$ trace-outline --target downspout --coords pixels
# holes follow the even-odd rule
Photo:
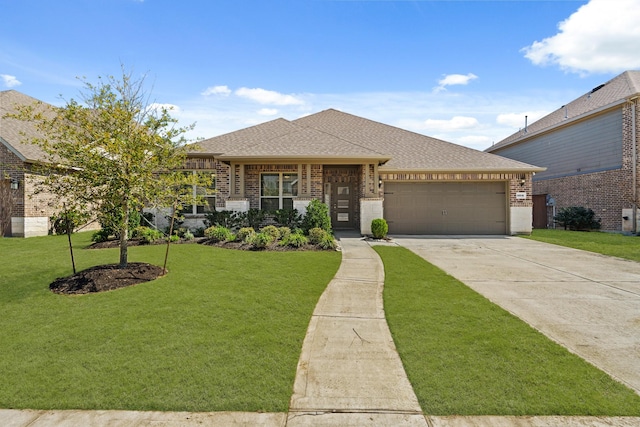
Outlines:
[[[631,104],[632,116],[632,160],[633,158],[632,167],[632,171],[633,175],[632,182],[633,190],[632,219],[633,223],[632,226],[632,230],[633,234],[637,234],[637,198],[638,194],[637,187],[637,148],[636,113],[636,104],[638,97],[629,100],[633,103]]]

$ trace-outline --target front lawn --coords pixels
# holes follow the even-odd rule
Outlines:
[[[530,236],[521,236],[521,237],[548,243],[589,251],[611,256],[623,258],[635,261],[640,261],[640,237],[624,235],[615,233],[570,231],[555,229],[534,229]]]
[[[374,246],[384,262],[385,272],[384,303],[387,320],[399,353],[424,412],[433,415],[640,415],[640,397],[631,390],[544,336],[523,322],[407,249],[398,247]]]
[[[172,246],[168,265],[169,275],[154,281],[105,293],[73,296],[58,295],[49,291],[48,286],[55,278],[72,274],[65,235],[23,239],[0,239],[0,408],[66,409],[70,408],[181,411],[259,411],[278,412],[287,411],[301,347],[316,302],[339,266],[340,254],[336,252],[268,252],[234,251],[193,244]],[[89,250],[81,249],[90,243],[90,233],[73,235],[78,270],[95,265],[118,262],[118,249]],[[130,247],[128,260],[162,265],[165,246]]]

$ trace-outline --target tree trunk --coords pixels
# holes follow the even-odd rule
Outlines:
[[[124,215],[123,222],[120,232],[120,239],[119,243],[120,251],[120,255],[119,268],[126,268],[128,261],[128,243],[129,221],[129,207],[127,203],[123,205],[124,210],[123,217]]]

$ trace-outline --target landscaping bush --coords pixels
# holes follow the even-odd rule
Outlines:
[[[316,227],[309,230],[308,233],[310,243],[314,244],[318,244],[324,239],[326,234],[328,234],[326,231],[320,228]]]
[[[274,219],[278,225],[290,228],[296,228],[300,226],[302,219],[302,217],[296,209],[280,209],[273,212]]]
[[[204,233],[206,237],[218,242],[223,242],[231,240],[233,235],[229,229],[223,226],[213,226],[206,229]]]
[[[309,241],[307,237],[302,234],[302,232],[296,232],[290,234],[286,237],[281,240],[280,244],[283,246],[288,246],[298,248],[305,246]]]
[[[237,235],[237,239],[243,242],[249,242],[255,234],[255,230],[251,227],[244,227],[239,229]]]
[[[148,243],[152,243],[162,238],[164,233],[156,229],[144,226],[139,226],[133,230],[132,237],[136,238],[140,238],[143,242]]]
[[[328,206],[319,200],[315,199],[308,204],[306,213],[303,218],[302,223],[302,227],[307,234],[312,228],[320,228],[330,233],[331,231],[331,221]]]
[[[110,236],[109,231],[104,229],[102,229],[93,233],[91,239],[92,241],[97,243],[104,242],[108,240]]]
[[[326,250],[335,249],[336,249],[337,245],[333,236],[334,235],[328,234],[330,233],[325,233],[325,234],[317,245],[322,249]]]
[[[266,213],[260,209],[252,208],[246,212],[238,214],[239,227],[252,227],[254,230],[259,229],[265,220]]]
[[[205,214],[205,218],[204,223],[207,228],[216,226],[220,226],[224,227],[228,229],[232,229],[236,228],[240,226],[240,215],[233,211],[224,210],[220,211],[213,210]]]
[[[373,237],[377,239],[381,239],[385,238],[388,232],[388,225],[385,219],[378,218],[371,221],[371,229]]]
[[[275,226],[273,225],[269,225],[260,229],[260,232],[266,234],[270,235],[273,239],[273,241],[276,241],[281,238],[279,229]]]
[[[601,221],[600,219],[595,220],[595,214],[593,210],[582,207],[570,207],[566,208],[561,208],[557,215],[553,217],[556,222],[564,226],[564,229],[585,231],[586,230],[600,229]]]
[[[260,232],[261,233],[257,233],[252,237],[251,242],[254,248],[259,249],[263,249],[270,245],[274,240],[274,238],[270,235],[266,233]]]
[[[291,234],[291,229],[288,227],[285,226],[278,228],[279,233],[280,231],[280,239],[284,239],[288,238]]]

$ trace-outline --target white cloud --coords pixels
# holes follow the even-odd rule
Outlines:
[[[228,96],[231,92],[231,90],[225,85],[221,85],[217,86],[213,86],[209,87],[204,91],[200,95],[206,96],[215,95],[219,95]]]
[[[640,0],[591,0],[558,25],[559,31],[556,35],[535,42],[521,50],[534,65],[556,65],[566,71],[582,74],[595,73],[613,73],[640,68],[640,56],[639,52],[640,40]]]
[[[525,123],[525,115],[529,124],[540,119],[541,118],[550,113],[550,111],[527,111],[529,112],[515,113],[509,113],[499,114],[496,118],[496,123],[514,128],[523,128]]]
[[[274,116],[278,114],[278,110],[276,109],[263,108],[258,111],[258,114],[264,116]]]
[[[303,105],[304,101],[292,95],[283,94],[273,91],[257,88],[247,88],[243,87],[236,90],[235,95],[263,104],[278,105],[284,106],[293,105]]]
[[[22,84],[15,76],[4,74],[0,74],[0,77],[3,81],[5,86],[9,88],[15,87],[20,85]]]
[[[460,116],[456,116],[448,120],[431,119],[427,119],[424,123],[424,130],[431,131],[436,131],[440,132],[445,131],[452,131],[464,129],[471,129],[476,127],[479,125],[479,121],[473,117]]]
[[[475,74],[471,73],[466,75],[460,74],[452,74],[446,75],[438,81],[438,86],[433,90],[437,92],[446,90],[446,86],[459,85],[467,85],[469,82],[478,78]]]

